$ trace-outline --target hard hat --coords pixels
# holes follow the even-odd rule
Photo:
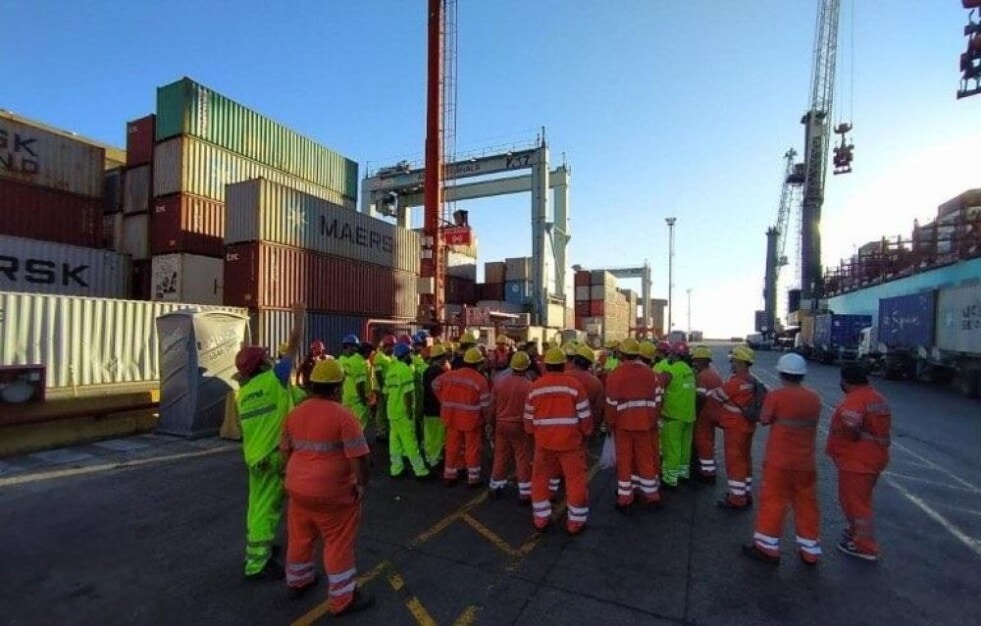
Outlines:
[[[656,351],[663,354],[668,355],[671,351],[671,344],[666,341],[659,341],[656,346]]]
[[[413,345],[422,345],[426,343],[427,336],[424,331],[420,331],[412,336],[412,341]]]
[[[430,358],[437,358],[445,356],[446,350],[442,344],[436,344],[430,348],[429,355]]]
[[[576,350],[575,354],[591,363],[595,363],[595,354],[592,349],[585,345],[580,345]]]
[[[517,351],[511,359],[510,364],[510,368],[515,371],[525,371],[530,367],[531,361],[529,355],[523,351]]]
[[[611,350],[619,348],[620,343],[619,340],[611,339],[606,341],[604,345],[606,349],[610,349]]]
[[[464,363],[469,364],[478,364],[484,362],[484,357],[480,350],[472,347],[466,350],[464,357]]]
[[[392,335],[386,335],[381,342],[381,347],[388,347],[396,345],[396,338]]]
[[[576,355],[576,349],[575,345],[570,342],[567,342],[561,346],[561,348],[567,357],[572,357]]]
[[[732,360],[737,360],[752,364],[755,359],[754,351],[747,346],[743,345],[736,345],[728,357]]]
[[[636,339],[632,338],[627,338],[620,343],[619,350],[622,353],[629,356],[635,356],[639,355],[640,347]]]
[[[566,363],[566,355],[562,349],[557,347],[552,347],[546,351],[544,359],[545,364],[550,365],[561,365]]]
[[[351,345],[352,346],[359,346],[361,342],[360,341],[357,335],[353,334],[347,334],[342,340],[342,345],[347,346]]]
[[[344,373],[339,363],[335,360],[331,359],[327,359],[319,362],[314,366],[309,379],[311,383],[332,384],[342,383],[344,377]]]
[[[412,343],[412,337],[407,334],[403,334],[398,337],[398,344],[411,345]]]
[[[686,356],[689,352],[689,348],[687,343],[683,341],[679,341],[672,345],[672,351],[675,355],[680,356]]]
[[[310,348],[310,352],[316,355],[321,355],[325,352],[326,348],[324,343],[320,340],[316,340],[311,343]]]
[[[394,347],[393,354],[398,360],[406,356],[411,353],[411,349],[409,345],[403,343],[399,343]]]
[[[235,366],[240,376],[251,376],[257,368],[267,357],[267,349],[255,346],[249,346],[241,349],[237,354],[235,360]]]
[[[712,353],[711,349],[705,346],[700,346],[695,347],[692,351],[692,359],[695,360],[699,360],[699,359],[712,361]]]
[[[805,359],[797,353],[789,353],[780,357],[776,365],[776,370],[782,373],[794,375],[805,375],[807,368]]]
[[[656,347],[651,341],[645,340],[639,343],[639,355],[646,359],[654,359],[656,352]]]
[[[498,334],[496,338],[495,343],[498,345],[504,345],[508,343],[508,340],[506,336],[502,334]]]
[[[467,331],[460,339],[459,341],[461,345],[473,345],[477,343],[477,339],[476,334],[472,331]]]
[[[277,352],[279,356],[286,356],[289,352],[290,347],[288,342],[284,342],[278,345]]]

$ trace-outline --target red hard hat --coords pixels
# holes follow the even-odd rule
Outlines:
[[[656,346],[656,350],[665,354],[669,354],[672,350],[671,344],[666,341],[659,341]]]
[[[249,346],[241,349],[236,356],[235,361],[236,368],[239,374],[243,376],[251,376],[260,364],[264,362],[267,357],[267,350],[263,348],[255,346]]]
[[[398,343],[408,345],[412,345],[412,338],[407,334],[402,334],[404,335],[400,335],[398,339]]]
[[[387,335],[382,339],[381,344],[383,347],[387,347],[394,346],[396,342],[395,336],[391,335]]]
[[[320,340],[316,340],[310,344],[310,351],[315,355],[321,355],[325,352],[326,348],[324,343]]]

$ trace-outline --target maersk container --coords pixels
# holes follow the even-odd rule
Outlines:
[[[878,306],[877,343],[882,343],[892,350],[903,350],[912,351],[921,348],[933,347],[936,303],[935,292],[929,291],[921,293],[905,295],[881,299]]]
[[[936,347],[943,351],[981,357],[981,283],[975,285],[942,289],[937,294]]]
[[[225,202],[226,185],[258,178],[264,178],[304,192],[351,209],[355,206],[354,200],[346,197],[339,191],[301,179],[196,138],[185,135],[160,143],[155,147],[153,184],[154,196],[159,197],[179,193],[187,193],[219,201]]]
[[[0,116],[0,179],[9,180],[93,198],[101,198],[103,194],[103,174],[105,167],[105,149],[55,133],[7,116]]]
[[[338,205],[295,189],[263,179],[255,179],[228,186],[226,190],[227,206],[225,244],[232,244],[262,241],[306,249],[410,272],[419,273],[421,240],[417,233]]]
[[[64,193],[43,188],[0,179],[0,234],[89,247],[98,247],[102,241],[101,204],[100,199]]]
[[[130,258],[113,251],[0,235],[0,291],[114,298],[127,297],[130,272]]]
[[[309,310],[386,317],[415,318],[418,312],[418,287],[416,274],[301,249],[266,243],[233,244],[225,248],[225,304],[253,308],[289,308],[294,302],[304,302]]]
[[[0,291],[0,365],[42,364],[46,366],[46,387],[51,388],[142,382],[151,383],[159,379],[158,359],[159,349],[155,321],[158,316],[192,306],[187,304],[18,293]],[[220,310],[246,315],[248,311],[227,307],[193,307],[200,310]]]
[[[365,324],[369,318],[356,315],[348,315],[331,313],[307,312],[304,322],[304,334],[301,339],[301,352],[305,353],[309,345],[316,340],[323,341],[329,354],[339,356],[343,337],[351,333],[363,339]],[[269,349],[273,354],[280,344],[288,341],[293,322],[293,314],[291,310],[277,309],[254,309],[249,312],[253,344]]]
[[[868,315],[855,315],[833,314],[820,314],[814,318],[813,345],[819,348],[833,351],[838,348],[852,348],[858,346],[861,340],[861,331],[872,325],[872,317]]]
[[[151,165],[142,165],[125,170],[123,188],[123,212],[127,214],[136,214],[147,213],[150,208],[153,181]]]
[[[190,254],[168,254],[153,256],[151,268],[151,300],[200,304],[219,305],[223,303],[223,283],[224,263],[223,259]]]
[[[153,255],[181,252],[217,257],[224,257],[225,211],[225,204],[216,201],[186,194],[177,194],[154,199],[150,216],[150,250]]]
[[[157,103],[156,138],[158,142],[180,135],[191,135],[307,181],[329,188],[352,200],[357,197],[358,167],[356,163],[264,116],[187,78],[157,89]]]

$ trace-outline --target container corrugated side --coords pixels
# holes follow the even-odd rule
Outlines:
[[[97,248],[102,241],[101,203],[99,199],[63,193],[43,188],[0,179],[0,234]]]
[[[0,117],[0,179],[11,180],[88,197],[101,198],[103,194],[103,174],[105,167],[105,149],[75,140],[16,120]]]
[[[177,302],[186,302],[198,304],[219,305],[223,303],[223,281],[224,263],[223,259],[190,254],[168,254],[153,256],[151,267],[151,300]]]
[[[150,258],[149,243],[149,214],[142,214],[124,215],[121,232],[121,237],[118,247],[119,252],[130,255],[135,260],[146,260]]]
[[[368,318],[360,316],[330,313],[308,312],[305,318],[305,331],[301,341],[301,351],[305,351],[312,341],[319,340],[323,341],[329,354],[339,355],[341,347],[340,343],[343,337],[349,334],[362,335]],[[253,340],[253,344],[267,348],[274,354],[278,346],[288,340],[293,321],[293,315],[290,310],[278,309],[255,309],[249,311]]]
[[[117,298],[126,297],[130,272],[130,260],[125,256],[112,251],[0,235],[0,290],[6,291]]]
[[[294,302],[304,302],[309,310],[388,317],[416,317],[418,310],[418,291],[416,274],[301,249],[265,243],[234,244],[225,248],[225,304],[253,308],[289,308]]]
[[[417,273],[420,267],[421,239],[417,233],[355,211],[350,210],[328,201],[264,179],[256,179],[230,185],[226,188],[227,226],[225,237],[226,244],[263,241],[312,250],[332,255]]]
[[[889,348],[894,349],[914,350],[921,347],[928,348],[933,346],[936,303],[935,291],[927,292],[880,299],[878,309],[878,342],[883,343]]]
[[[152,382],[158,380],[158,345],[155,320],[157,316],[192,306],[187,304],[0,292],[0,365],[44,364],[47,368],[46,387],[51,388],[132,382]],[[203,310],[228,311],[247,316],[245,309],[213,306],[196,308]]]
[[[180,135],[191,135],[297,177],[337,191],[349,199],[356,199],[359,174],[357,163],[314,141],[188,78],[184,79],[157,89],[157,119],[156,136],[158,142]]]
[[[154,199],[150,217],[150,250],[153,255],[181,252],[217,257],[222,257],[224,253],[225,205],[216,201],[186,194],[178,194]]]
[[[103,181],[103,214],[109,214],[116,213],[122,210],[123,181],[124,173],[123,167],[105,170]]]
[[[152,163],[153,155],[153,150],[155,142],[155,128],[156,116],[152,114],[127,123],[126,152],[126,164],[130,167]]]
[[[225,202],[225,185],[257,178],[264,178],[304,192],[351,209],[355,206],[354,200],[346,197],[340,192],[293,176],[197,138],[185,135],[158,144],[155,148],[153,192],[156,197],[179,193],[187,193]]]
[[[937,299],[936,346],[945,351],[981,355],[981,283],[976,285],[940,289]]]
[[[834,315],[831,321],[831,327],[830,331],[831,345],[840,346],[854,347],[858,345],[861,339],[861,330],[872,326],[872,318],[870,315],[844,314],[842,315]]]
[[[143,165],[126,170],[124,174],[123,187],[123,212],[127,214],[136,214],[149,212],[152,190],[152,169],[150,165]]]

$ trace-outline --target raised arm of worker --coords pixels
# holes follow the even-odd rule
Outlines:
[[[277,378],[285,385],[289,383],[295,360],[298,355],[300,343],[304,332],[305,316],[306,311],[305,307],[301,302],[292,304],[293,322],[287,343],[286,355],[275,364],[274,369]]]

